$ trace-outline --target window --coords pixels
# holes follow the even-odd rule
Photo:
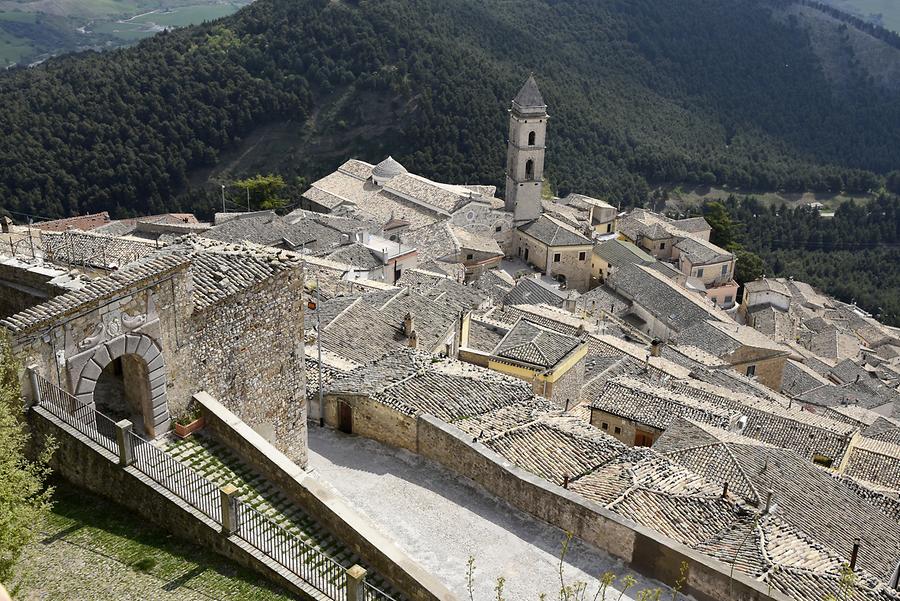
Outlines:
[[[474,254],[467,254],[466,256],[466,260],[473,260],[474,258]]]
[[[609,424],[605,422],[602,422],[601,427],[604,430],[608,430]]]
[[[526,179],[530,180],[534,178],[534,161],[530,159],[525,163],[525,171]]]
[[[722,266],[721,271],[721,275],[725,276],[728,272],[728,265],[726,264]]]
[[[702,268],[696,270],[696,277],[703,277],[704,271]]]
[[[746,368],[746,376],[751,377],[755,376],[755,365],[751,365]]]
[[[502,230],[502,226],[498,225],[499,226],[495,226],[495,232],[501,232]]]
[[[586,252],[580,252],[579,255],[579,261],[583,261],[586,260]]]
[[[614,433],[616,434],[620,434],[621,432],[621,428],[617,426],[617,427],[614,428]]]
[[[664,243],[660,243],[659,249],[661,250],[665,250],[665,243],[663,242]]]
[[[725,297],[724,305],[731,305],[733,302],[733,296],[729,296],[731,295]]]
[[[606,228],[607,233],[609,233],[611,232],[612,224],[610,223],[608,224],[607,225],[607,230]]]
[[[529,146],[533,146],[535,145],[536,137],[536,133],[533,131],[531,131],[528,136],[528,144]]]
[[[553,257],[553,263],[560,262],[561,256],[559,253],[555,253]]]

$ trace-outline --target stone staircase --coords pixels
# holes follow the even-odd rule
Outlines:
[[[219,486],[232,484],[238,488],[238,495],[240,499],[308,544],[322,551],[347,569],[357,563],[368,570],[366,580],[398,601],[405,601],[405,597],[400,594],[378,574],[370,570],[360,558],[324,529],[317,521],[287,498],[272,484],[244,463],[225,446],[202,435],[195,434],[183,440],[172,435],[161,441],[161,448],[174,458]]]

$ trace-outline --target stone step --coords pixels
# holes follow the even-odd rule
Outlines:
[[[357,564],[363,565],[359,557],[328,532],[311,516],[295,505],[270,482],[241,461],[222,445],[201,435],[195,434],[186,439],[168,438],[161,447],[172,457],[220,487],[230,483],[238,488],[238,498],[252,507],[311,547],[326,554],[345,568]],[[399,601],[405,598],[393,591],[388,583],[377,573],[369,572],[366,579],[377,587],[387,592]],[[327,562],[310,554],[307,561],[316,568],[324,568]]]

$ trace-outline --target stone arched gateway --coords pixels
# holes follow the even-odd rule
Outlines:
[[[168,429],[170,420],[166,391],[167,377],[165,358],[160,347],[151,337],[141,333],[136,332],[118,335],[69,360],[68,364],[70,377],[76,397],[82,402],[88,404],[95,404],[95,390],[104,371],[112,362],[124,358],[130,358],[139,362],[143,383],[139,383],[147,393],[140,395],[139,410],[143,419],[143,428],[149,436],[153,437],[163,433]]]

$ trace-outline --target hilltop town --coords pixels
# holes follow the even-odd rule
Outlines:
[[[510,104],[505,195],[492,186],[437,182],[410,172],[390,156],[375,165],[352,157],[307,189],[290,212],[217,213],[211,223],[174,213],[116,220],[103,213],[24,225],[3,218],[0,239],[0,322],[23,366],[21,380],[33,430],[61,440],[53,467],[68,480],[126,505],[161,525],[190,530],[200,543],[262,573],[305,599],[463,599],[459,584],[352,498],[345,482],[330,482],[310,457],[329,429],[371,441],[386,452],[404,451],[481,488],[509,508],[561,529],[648,579],[672,586],[687,565],[683,591],[700,599],[788,599],[819,601],[853,588],[845,598],[898,601],[900,589],[900,331],[797,280],[767,277],[740,285],[735,279],[736,255],[710,242],[712,227],[702,216],[681,219],[576,193],[547,198],[544,183],[545,154],[552,151],[552,119],[536,82],[531,76]],[[277,518],[283,505],[252,502],[259,486],[227,488],[239,478],[259,478],[307,521],[293,527]],[[332,574],[292,564],[300,547],[296,535],[334,562]],[[217,448],[243,469],[204,471],[201,457]],[[203,418],[202,429],[185,439],[174,431]],[[464,576],[464,560],[450,570]]]

